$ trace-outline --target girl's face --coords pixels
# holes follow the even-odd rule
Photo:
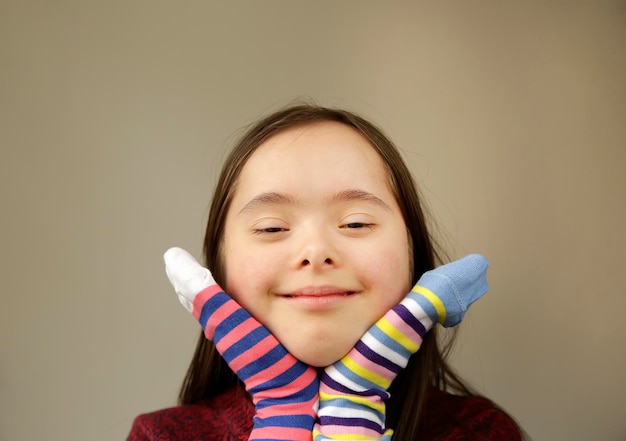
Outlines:
[[[389,184],[383,161],[363,136],[348,126],[333,122],[320,122],[286,130],[275,135],[262,144],[242,169],[225,224],[224,251],[227,292],[268,328],[295,357],[312,366],[327,366],[347,353],[372,324],[403,298],[410,289],[409,248],[407,229]]]

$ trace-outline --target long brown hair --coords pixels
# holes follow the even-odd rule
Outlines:
[[[227,158],[218,181],[210,209],[204,244],[205,263],[212,271],[217,282],[223,285],[225,281],[221,246],[223,241],[225,221],[237,184],[238,178],[248,159],[265,140],[281,131],[300,125],[323,121],[339,122],[355,129],[365,137],[382,158],[387,169],[388,179],[406,224],[410,240],[413,284],[425,272],[433,268],[444,260],[435,240],[430,233],[421,198],[413,179],[397,148],[377,127],[362,117],[345,110],[329,108],[308,104],[297,104],[282,109],[264,118],[249,128]],[[454,373],[445,360],[452,338],[443,346],[439,341],[436,327],[427,334],[418,353],[410,359],[407,367],[398,376],[390,387],[391,398],[387,406],[387,427],[394,429],[394,440],[413,440],[419,426],[426,391],[433,387],[466,395],[474,394],[472,390]],[[201,332],[198,343],[179,395],[179,404],[190,404],[216,395],[236,385],[239,381],[210,341]]]

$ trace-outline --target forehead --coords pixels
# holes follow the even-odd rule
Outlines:
[[[387,168],[380,155],[363,135],[350,126],[337,122],[325,122],[307,124],[286,129],[272,136],[261,144],[244,165],[239,178],[239,184],[251,183],[255,186],[270,185],[274,182],[292,181],[299,183],[319,184],[324,181],[338,185],[351,182],[371,185],[375,184],[388,186]]]

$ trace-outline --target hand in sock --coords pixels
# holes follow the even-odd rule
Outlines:
[[[402,301],[374,324],[349,353],[340,360],[325,369],[321,377],[318,419],[313,432],[314,441],[334,439],[349,440],[391,440],[393,431],[385,427],[385,402],[390,395],[387,389],[400,371],[405,368],[411,355],[418,351],[425,333],[437,322],[447,327],[455,326],[462,320],[468,307],[487,291],[486,271],[489,265],[484,257],[474,254],[424,273],[412,290]]]
[[[231,368],[244,383],[254,402],[256,411],[250,440],[271,440],[310,441],[317,408],[319,381],[315,369],[301,362],[291,355],[270,332],[218,286],[209,271],[197,263],[191,255],[179,248],[172,248],[164,254],[167,275],[184,307],[200,322],[206,337],[214,342],[217,349]]]

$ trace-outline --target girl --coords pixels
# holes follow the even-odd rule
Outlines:
[[[334,436],[331,424],[324,424],[324,417],[333,406],[322,392],[319,413],[312,407],[318,392],[346,386],[334,384],[333,370],[369,335],[373,323],[393,312],[416,282],[443,302],[443,309],[418,318],[421,324],[432,321],[454,326],[468,305],[485,291],[466,293],[472,290],[464,284],[462,292],[468,296],[455,321],[446,322],[446,288],[421,281],[443,260],[429,233],[414,181],[395,146],[372,124],[351,112],[302,104],[277,111],[250,128],[228,158],[217,185],[210,212],[204,246],[205,260],[217,282],[267,330],[263,338],[274,339],[282,354],[276,360],[289,359],[298,373],[298,416],[304,418],[303,428],[317,420],[313,434],[324,440]],[[477,396],[450,368],[444,359],[448,349],[439,347],[436,326],[429,333],[416,336],[417,352],[401,363],[386,385],[375,390],[382,407],[367,402],[365,407],[382,415],[380,436],[396,440],[473,439],[521,439],[520,430],[512,419],[487,399]],[[179,396],[181,406],[137,417],[128,440],[248,439],[254,423],[255,436],[259,414],[274,397],[275,390],[257,392],[239,370],[231,368],[233,360],[202,334]],[[187,261],[185,269],[199,276],[199,281],[178,283],[171,275],[183,302],[200,320],[206,299],[198,301],[213,281]],[[212,324],[202,322],[207,337],[214,339],[222,318]],[[336,409],[341,414],[354,400],[348,399]],[[244,392],[242,382],[251,390],[252,399]],[[456,272],[444,264],[442,273]],[[321,386],[314,367],[320,369]],[[290,412],[286,427],[294,421]],[[481,270],[473,271],[480,279]],[[418,294],[416,303],[425,298]],[[372,361],[366,357],[361,364]]]

